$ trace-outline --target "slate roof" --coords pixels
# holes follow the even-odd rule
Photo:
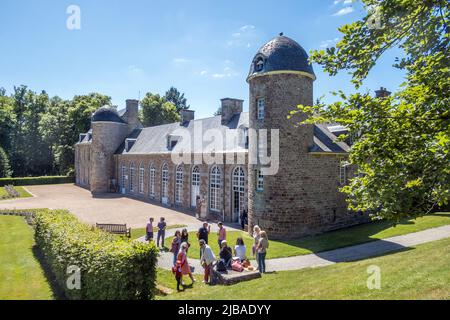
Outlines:
[[[173,149],[168,149],[168,137],[170,136],[176,140],[180,133],[175,131],[178,129],[187,129],[186,133],[188,133],[191,138],[194,137],[194,125],[201,125],[203,134],[211,129],[219,129],[224,140],[226,139],[226,132],[233,133],[237,135],[240,128],[244,127],[248,128],[249,124],[248,112],[234,114],[226,126],[221,124],[221,116],[217,116],[203,119],[193,120],[182,124],[179,122],[133,130],[127,138],[137,139],[128,152],[125,149],[125,143],[124,141],[115,154],[142,154],[176,152],[182,150],[186,152],[199,153],[205,150],[210,150],[211,141],[207,142],[203,141],[203,145],[198,146],[192,141],[189,143],[188,139],[179,138],[177,143]],[[239,151],[243,152],[248,151],[238,142],[233,139],[229,139],[223,142],[223,147],[217,146],[216,152],[234,152]]]
[[[106,106],[104,106],[95,111],[93,115],[92,116],[92,122],[100,122],[98,121],[112,122],[125,123],[125,122],[121,117],[115,108]]]
[[[281,35],[271,40],[262,47],[260,49],[255,56],[251,65],[248,77],[273,71],[300,71],[308,73],[315,76],[312,65],[308,61],[308,56],[305,50],[295,41],[285,36]],[[257,70],[256,63],[261,56],[264,62],[262,70]]]
[[[319,124],[314,125],[314,131],[313,146],[311,146],[309,151],[312,153],[342,153],[344,154],[348,152],[350,148],[345,142],[337,141],[337,137],[332,133],[328,129],[325,125]]]

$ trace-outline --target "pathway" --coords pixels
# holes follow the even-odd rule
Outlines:
[[[364,259],[405,249],[417,245],[450,237],[450,225],[439,227],[399,236],[384,239],[338,249],[312,254],[284,258],[270,259],[266,260],[266,268],[268,272],[275,271],[282,271],[295,270],[312,267],[317,267],[329,265],[341,262],[346,262]],[[158,267],[171,270],[173,257],[171,253],[163,252],[158,260]],[[189,259],[189,264],[195,268],[195,273],[202,273],[203,271],[198,259]],[[252,261],[252,265],[256,265],[256,261]]]

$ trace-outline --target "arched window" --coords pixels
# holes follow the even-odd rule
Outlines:
[[[126,168],[125,164],[122,164],[121,169],[121,188],[122,188],[121,192],[124,192],[126,187],[126,181],[125,183],[126,177]]]
[[[164,164],[162,168],[161,185],[161,199],[162,203],[167,204],[168,202],[168,183],[169,179],[168,166],[167,164]]]
[[[135,168],[134,163],[131,163],[130,165],[129,182],[129,188],[130,192],[134,192],[134,182]]]
[[[221,209],[221,203],[220,198],[222,181],[221,180],[221,172],[219,168],[220,167],[214,166],[211,171],[210,174],[210,209],[213,211],[220,211]]]
[[[183,193],[183,166],[181,165],[179,165],[176,170],[176,175],[175,194],[175,202],[179,204],[182,203]]]
[[[200,194],[200,171],[198,166],[194,166],[192,170],[191,187],[191,206],[194,207],[197,205],[197,198]]]
[[[143,194],[144,192],[144,181],[145,169],[143,165],[141,163],[139,170],[139,193]]]
[[[153,167],[153,164],[151,165],[150,166],[149,186],[149,195],[152,197],[156,196],[155,195],[155,184],[156,170],[154,166]]]
[[[257,101],[257,120],[263,120],[265,115],[265,98],[258,98]]]
[[[236,222],[240,217],[241,213],[244,209],[245,187],[245,175],[244,171],[242,167],[236,167],[233,171],[232,180],[232,184],[233,206],[233,221]]]

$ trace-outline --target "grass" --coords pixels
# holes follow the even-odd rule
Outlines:
[[[23,300],[27,299],[40,300],[54,299],[53,292],[51,286],[46,278],[45,273],[36,257],[34,244],[33,231],[26,223],[24,218],[16,216],[0,216],[0,300],[11,299],[18,299]]]
[[[158,296],[157,299],[182,299],[203,300],[214,299],[237,300],[249,299],[256,300],[285,299],[450,299],[450,238],[413,247],[400,252],[378,257],[354,262],[342,263],[324,267],[264,274],[261,279],[244,282],[231,286],[208,286],[201,283],[201,276],[196,277],[198,281],[192,288],[180,293],[176,292],[176,285],[174,277],[170,271],[158,269],[158,283],[175,291],[167,296]],[[381,274],[381,290],[368,290],[367,285],[368,275],[367,268],[372,265],[380,266]]]
[[[405,220],[395,226],[391,223],[386,221],[380,221],[361,225],[326,233],[321,235],[294,240],[284,241],[270,241],[267,256],[268,259],[300,255],[304,255],[316,252],[320,252],[353,245],[420,231],[427,229],[450,224],[450,212],[441,212],[431,214],[415,219]],[[236,242],[237,237],[242,236],[247,247],[247,255],[251,257],[251,247],[254,241],[247,233],[238,231],[227,232],[227,240],[232,249]],[[198,259],[199,255],[199,247],[196,236],[196,232],[191,232],[189,236],[191,246],[188,252],[189,257]],[[217,253],[219,249],[217,242],[217,233],[211,232],[208,242],[213,250]]]
[[[20,196],[20,198],[23,198],[32,197],[32,195],[26,191],[23,187],[19,186],[14,186],[14,189],[19,192]],[[0,187],[0,201],[5,195],[5,197],[9,195],[8,194],[5,189],[4,187]],[[13,199],[15,198],[11,198],[9,199]]]
[[[131,238],[132,240],[137,239],[141,237],[146,235],[146,228],[137,228],[131,230]],[[174,225],[170,225],[166,227],[166,238],[168,238],[172,236],[167,230],[174,229],[179,229],[184,228],[187,226],[183,224],[176,224]],[[156,233],[158,229],[157,227],[154,227],[153,230],[155,234],[154,233],[155,240],[156,238]]]

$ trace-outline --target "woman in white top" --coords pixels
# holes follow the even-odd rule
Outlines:
[[[238,237],[236,242],[236,246],[234,248],[234,255],[239,258],[241,262],[246,259],[246,247],[242,238],[240,237]]]

